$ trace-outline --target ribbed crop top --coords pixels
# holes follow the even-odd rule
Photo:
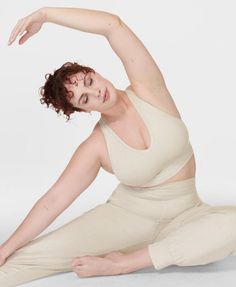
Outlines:
[[[160,184],[176,174],[189,160],[193,154],[193,150],[189,138],[189,134],[186,126],[182,119],[171,115],[152,105],[139,97],[131,89],[126,89],[125,91],[134,107],[146,125],[151,139],[151,143],[148,149],[136,149],[126,144],[109,126],[101,116],[99,123],[105,138],[112,167],[116,178],[123,184],[136,187],[149,187]]]

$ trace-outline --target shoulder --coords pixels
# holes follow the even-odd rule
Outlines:
[[[147,102],[153,106],[158,108],[164,111],[165,112],[169,113],[174,116],[179,117],[180,117],[180,114],[174,100],[165,84],[161,85],[156,88],[151,90],[146,88],[141,85],[129,85],[126,89],[133,91],[136,96],[142,99]]]
[[[146,88],[141,85],[129,85],[126,89],[130,90],[138,97],[149,103],[154,106],[160,107],[164,107],[170,105],[170,103],[173,103],[173,100],[166,86],[160,86],[154,90],[154,89],[151,90]]]
[[[143,85],[129,85],[126,89],[133,91],[137,97],[141,97],[140,98],[152,103],[158,103],[158,100],[160,103],[167,100],[167,98],[171,98],[171,96],[166,86],[164,85],[152,90],[142,86]]]
[[[101,161],[101,153],[102,141],[102,137],[101,132],[99,126],[99,124],[98,121],[90,135],[80,144],[80,148],[85,149],[88,151],[95,157]]]
[[[103,162],[104,154],[106,151],[106,144],[104,136],[100,126],[99,122],[97,122],[92,131],[90,135],[85,141],[86,145],[90,146],[94,151],[98,157],[101,163]]]

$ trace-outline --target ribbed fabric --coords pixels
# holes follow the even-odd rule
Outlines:
[[[131,90],[127,89],[126,93],[131,103],[146,126],[148,130],[151,140],[151,144],[149,148],[144,150],[134,149],[123,141],[106,122],[101,116],[99,122],[105,138],[113,171],[118,180],[123,184],[130,186],[148,187],[160,184],[178,172],[190,159],[193,154],[193,150],[189,138],[189,134],[186,126],[182,119],[171,115],[154,106],[140,98]]]

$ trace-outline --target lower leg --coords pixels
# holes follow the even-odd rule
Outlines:
[[[123,273],[127,273],[135,271],[141,269],[149,267],[153,267],[153,265],[149,252],[147,245],[146,247],[140,249],[125,255],[122,263],[123,267]]]

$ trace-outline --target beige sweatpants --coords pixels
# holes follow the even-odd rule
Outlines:
[[[115,250],[128,253],[147,246],[155,269],[160,270],[171,265],[186,266],[201,265],[220,260],[230,255],[234,255],[236,248],[236,206],[212,206],[202,202],[198,196],[195,185],[195,178],[162,185],[158,187],[141,189],[128,187],[122,184],[118,185],[106,203],[97,206],[56,230],[37,238],[18,250],[8,258],[5,264],[0,267],[0,287],[16,286],[43,277],[62,272],[72,272],[71,263],[74,258],[87,255],[102,255]]]

